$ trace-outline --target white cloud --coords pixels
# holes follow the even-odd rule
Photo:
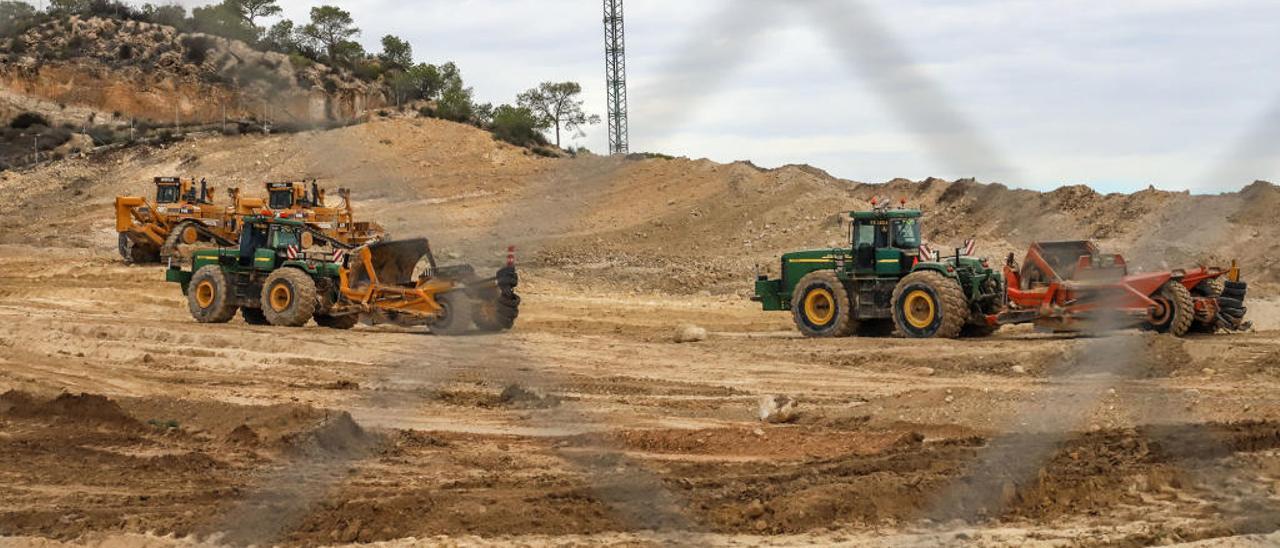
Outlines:
[[[869,3],[872,9],[916,64],[916,71],[934,81],[955,111],[974,126],[1017,171],[1019,179],[1004,183],[1036,187],[1083,181],[1114,188],[1162,187],[1213,190],[1219,184],[1237,188],[1255,178],[1280,179],[1280,164],[1253,161],[1269,149],[1233,153],[1252,130],[1259,139],[1258,118],[1280,98],[1280,73],[1273,69],[1280,45],[1274,38],[1280,5],[1269,1],[1148,0],[1106,1],[899,0]],[[961,173],[918,138],[920,120],[909,123],[831,50],[806,11],[807,2],[652,1],[627,3],[628,68],[630,77],[632,148],[721,160],[752,159],[761,164],[810,163],[846,178],[873,181],[899,176],[991,177],[984,173]],[[443,0],[421,1],[357,0],[337,3],[355,15],[364,45],[374,51],[381,35],[391,33],[410,39],[419,61],[456,60],[481,101],[508,102],[520,91],[543,80],[581,81],[589,110],[604,115],[603,48],[600,3],[565,0]],[[604,128],[597,125],[574,143],[605,150]],[[317,2],[284,2],[286,16],[302,21]],[[1224,163],[1248,168],[1225,170]]]

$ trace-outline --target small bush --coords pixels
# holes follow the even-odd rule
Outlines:
[[[49,121],[44,117],[38,113],[27,112],[17,115],[10,123],[8,127],[18,129],[26,129],[36,125],[49,126]]]
[[[532,148],[531,147],[532,152],[539,156],[551,158],[557,158],[561,155],[553,149],[549,147],[545,146],[537,146]]]
[[[436,117],[435,109],[430,106],[424,106],[418,109],[418,113],[423,117],[433,118]]]
[[[118,138],[117,134],[111,128],[104,126],[96,126],[89,129],[88,133],[96,145],[103,145],[115,142]]]
[[[490,130],[496,138],[518,146],[545,145],[546,141],[537,128],[539,124],[536,116],[527,108],[508,105],[502,105],[494,109]]]

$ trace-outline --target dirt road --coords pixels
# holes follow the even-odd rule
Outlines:
[[[796,337],[786,315],[765,315],[738,297],[654,295],[585,290],[534,269],[523,282],[524,312],[516,332],[448,339],[410,330],[361,327],[348,332],[192,323],[177,287],[162,283],[162,267],[125,267],[104,250],[0,246],[0,390],[0,521],[0,534],[42,543],[78,539],[169,544],[282,541],[305,544],[426,539],[456,543],[818,543],[1141,544],[1266,533],[1280,528],[1275,507],[1280,476],[1280,332],[1175,339],[1134,333],[1103,339],[1054,336],[1010,329],[988,340],[957,342],[891,339],[806,340]],[[1122,369],[1102,374],[1089,368],[1095,349],[1116,340],[1143,351]],[[766,424],[756,417],[761,396],[785,393],[800,402],[794,423]],[[670,335],[683,322],[709,329],[706,341],[676,345]]]

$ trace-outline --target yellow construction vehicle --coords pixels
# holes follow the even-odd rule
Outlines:
[[[268,195],[266,207],[277,217],[302,221],[333,239],[352,246],[360,245],[378,239],[386,239],[387,235],[385,229],[377,223],[364,221],[358,222],[354,220],[354,213],[349,189],[339,188],[338,192],[342,202],[338,207],[326,206],[325,193],[313,178],[313,181],[269,182],[265,184]]]
[[[174,177],[155,177],[154,182],[156,189],[153,202],[141,196],[117,196],[115,201],[116,227],[118,234],[118,251],[126,263],[164,262],[175,254],[179,245],[195,245],[202,242],[214,245],[234,245],[238,231],[236,216],[228,207],[216,205],[212,201],[213,189],[203,178],[197,184],[193,179]]]

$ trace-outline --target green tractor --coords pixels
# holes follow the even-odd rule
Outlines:
[[[482,331],[502,331],[513,327],[521,298],[513,292],[518,283],[513,248],[508,250],[507,265],[490,278],[480,277],[470,265],[437,266],[427,240],[375,241],[354,248],[331,238],[302,221],[266,215],[244,216],[239,246],[199,250],[193,255],[190,272],[171,264],[165,279],[181,284],[192,316],[200,323],[226,323],[239,311],[247,324],[300,327],[314,319],[318,325],[338,329],[352,329],[362,318],[372,323],[391,323],[404,326],[428,325],[433,333],[457,334],[474,329]]]
[[[760,302],[765,310],[790,310],[798,330],[808,337],[885,336],[895,332],[911,338],[975,336],[987,336],[998,328],[993,316],[1003,308],[1005,297],[1003,277],[990,267],[986,259],[972,257],[972,240],[946,258],[928,248],[921,239],[921,210],[874,205],[871,211],[853,211],[845,217],[850,227],[848,247],[792,252],[781,257],[781,278],[773,279],[758,274],[753,301]]]

